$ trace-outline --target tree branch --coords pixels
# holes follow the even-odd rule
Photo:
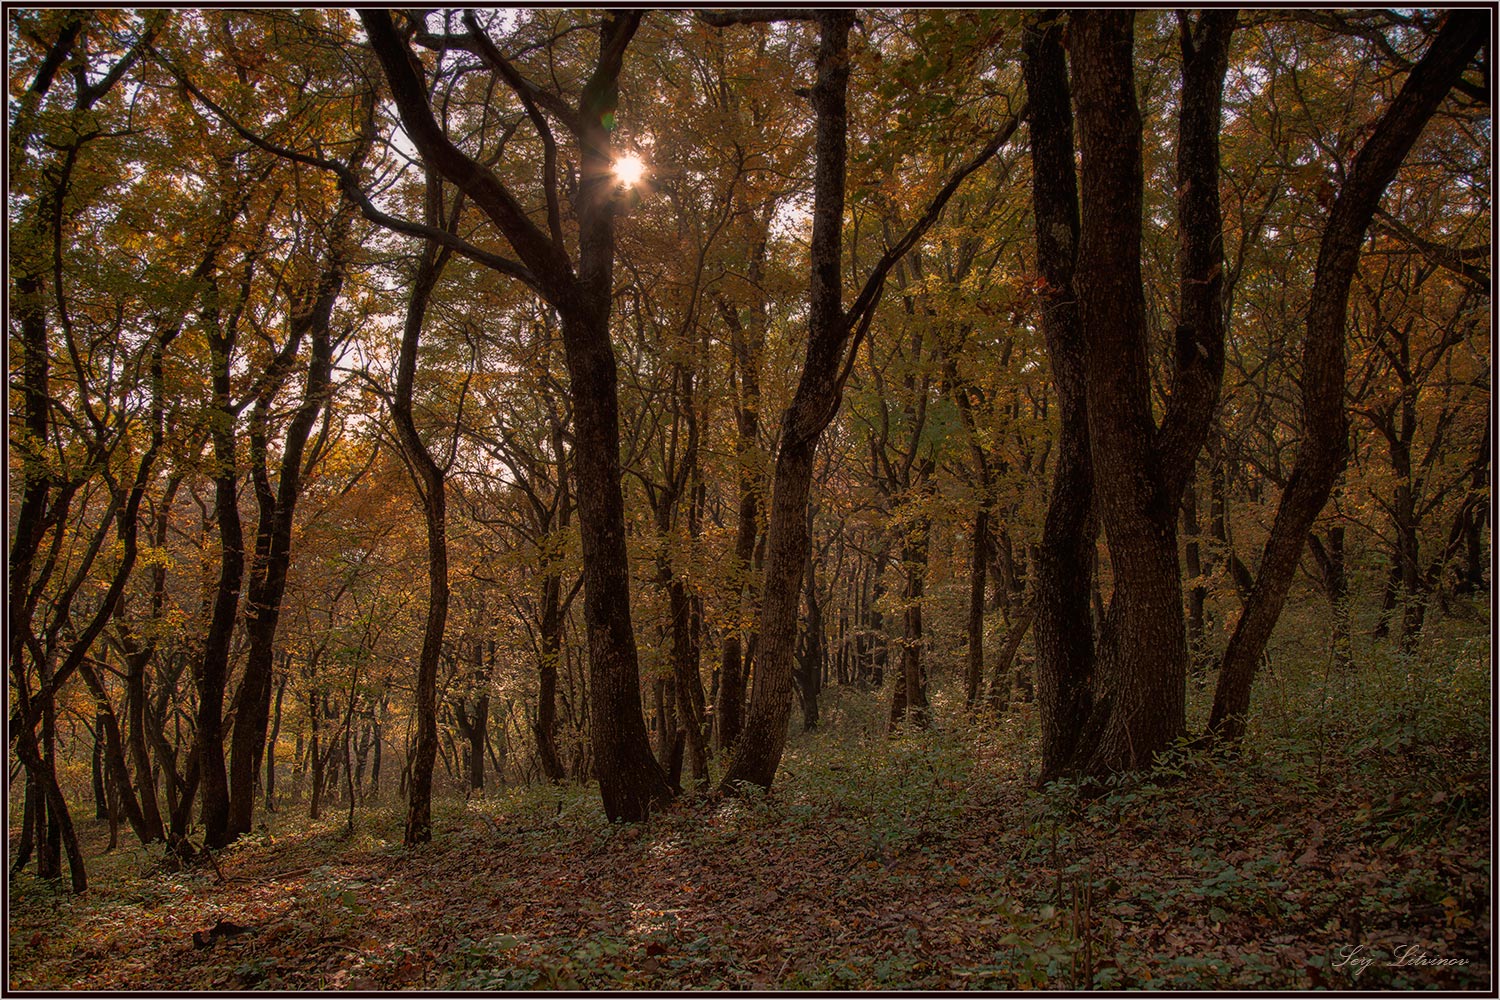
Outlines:
[[[846,329],[862,321],[865,314],[872,309],[879,298],[879,292],[889,272],[906,254],[938,219],[947,203],[965,179],[991,159],[1011,138],[1028,111],[1028,106],[1023,105],[1022,109],[1007,122],[975,157],[953,174],[936,195],[924,213],[893,246],[889,247],[875,266],[858,296],[845,314]]]
[[[363,190],[355,173],[345,164],[322,156],[296,151],[267,140],[242,124],[224,108],[210,98],[161,53],[153,49],[152,54],[184,87],[192,96],[227,124],[244,139],[260,149],[284,159],[332,172],[338,180],[342,193],[356,205],[366,219],[392,231],[434,241],[474,261],[515,278],[540,291],[538,279],[529,269],[519,263],[477,247],[448,231],[391,215],[379,209]]]

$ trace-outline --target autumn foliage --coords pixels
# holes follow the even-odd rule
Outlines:
[[[8,10],[8,803],[11,988],[853,988],[1482,986],[1488,982],[1490,463],[1490,24],[1486,11],[564,10],[15,10]]]

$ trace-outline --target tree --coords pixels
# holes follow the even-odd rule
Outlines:
[[[1459,11],[1449,14],[1437,36],[1381,116],[1354,161],[1353,168],[1334,201],[1322,234],[1307,315],[1303,357],[1302,400],[1303,440],[1271,532],[1262,553],[1254,587],[1224,655],[1208,729],[1231,743],[1241,737],[1256,669],[1295,572],[1308,531],[1342,470],[1347,456],[1348,418],[1344,400],[1345,366],[1344,330],[1348,296],[1366,231],[1386,189],[1438,105],[1460,79],[1487,36],[1487,17],[1477,12]]]
[[[576,269],[566,246],[561,214],[556,142],[534,90],[496,48],[470,12],[467,39],[493,71],[517,93],[545,148],[543,183],[549,231],[539,230],[498,175],[456,147],[432,113],[418,63],[387,13],[365,11],[361,16],[388,82],[404,128],[429,167],[456,185],[485,214],[521,261],[502,263],[497,269],[536,288],[560,316],[573,405],[579,522],[583,541],[585,617],[588,629],[596,773],[609,819],[638,821],[670,800],[673,794],[649,747],[641,711],[635,638],[632,632],[619,457],[617,374],[609,327],[611,300],[616,196],[610,138],[623,57],[638,26],[640,11],[606,16],[600,24],[598,57],[574,110],[557,97],[545,100],[546,112],[561,118],[578,143],[580,174],[573,208],[578,225]]]
[[[850,361],[868,327],[890,271],[930,228],[963,180],[990,160],[1016,127],[1013,119],[975,157],[955,171],[915,223],[880,256],[848,310],[842,304],[841,255],[847,149],[847,93],[850,70],[848,39],[854,16],[844,10],[817,13],[819,32],[815,81],[810,98],[815,115],[814,172],[807,351],[793,400],[783,415],[768,522],[767,551],[760,624],[761,655],[745,725],[720,788],[731,793],[740,781],[770,788],[784,748],[792,694],[792,666],[801,586],[810,544],[806,520],[816,448],[822,433],[837,412]],[[711,23],[726,25],[742,20],[775,20],[775,15],[753,13],[705,17]]]

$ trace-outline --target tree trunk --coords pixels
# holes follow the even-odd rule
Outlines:
[[[539,690],[536,716],[533,727],[540,767],[546,780],[555,784],[566,779],[566,770],[558,753],[556,741],[556,706],[557,672],[561,649],[560,579],[555,569],[550,569],[543,579],[540,628],[541,654],[539,665]]]
[[[99,711],[95,717],[91,758],[91,780],[96,820],[107,820],[110,815],[109,801],[105,781],[103,713]]]
[[[234,430],[237,410],[231,397],[231,366],[236,337],[236,322],[220,323],[216,300],[206,311],[213,317],[208,324],[212,374],[214,420],[210,421],[214,455],[215,513],[220,542],[220,569],[203,651],[197,670],[198,703],[194,754],[198,764],[205,846],[217,850],[229,842],[229,792],[224,749],[224,700],[229,671],[230,646],[238,609],[244,566],[244,544],[238,504]],[[210,289],[206,295],[217,300],[217,289]]]
[[[809,543],[806,517],[816,448],[821,431],[833,417],[838,401],[836,378],[848,331],[841,303],[841,256],[847,134],[846,115],[849,66],[847,40],[853,21],[853,12],[838,10],[819,13],[820,37],[811,99],[816,117],[814,194],[808,348],[801,379],[784,417],[773,482],[759,632],[760,654],[746,719],[721,787],[731,794],[740,781],[770,788],[785,745],[792,692],[792,664],[801,587]]]
[[[311,786],[309,804],[309,819],[315,821],[319,819],[324,783],[324,758],[321,752],[319,737],[321,708],[320,700],[315,690],[309,693],[308,704],[310,733],[309,742],[309,765],[311,772]]]
[[[970,585],[967,624],[967,639],[965,685],[965,707],[971,713],[979,707],[979,698],[983,677],[984,655],[984,617],[989,541],[988,534],[988,512],[982,502],[974,518],[971,537]]]
[[[79,671],[97,704],[97,746],[101,785],[100,791],[104,792],[105,818],[116,818],[123,811],[139,841],[143,844],[151,843],[155,839],[154,832],[148,828],[132,788],[124,746],[118,722],[105,690],[92,664],[83,663]],[[114,786],[112,806],[108,785],[112,782]]]
[[[1093,474],[1089,451],[1088,416],[1083,360],[1084,344],[1074,280],[1079,226],[1072,115],[1060,21],[1051,19],[1029,24],[1023,37],[1023,70],[1028,96],[1033,184],[1032,195],[1038,268],[1043,280],[1041,319],[1060,410],[1060,431],[1052,489],[1037,559],[1035,610],[1036,684],[1041,732],[1041,781],[1064,774],[1072,765],[1079,735],[1092,708],[1091,686],[1094,667],[1093,613],[1090,603],[1094,580],[1098,524],[1093,507]]]
[[[811,731],[817,727],[819,720],[818,698],[821,688],[822,667],[826,656],[822,606],[819,601],[814,562],[810,553],[804,574],[807,615],[801,638],[796,677],[797,689],[803,715],[803,731]]]
[[[1031,628],[1036,616],[1033,606],[1027,608],[1013,623],[1009,635],[996,660],[989,691],[989,705],[997,718],[1007,710],[1011,688],[1010,669],[1026,633]]]
[[[735,450],[738,474],[738,511],[734,552],[732,602],[739,611],[739,619],[728,629],[722,644],[718,691],[714,714],[714,746],[722,753],[732,748],[742,729],[747,676],[743,657],[743,622],[754,617],[758,590],[752,565],[759,529],[759,498],[763,485],[758,469],[760,390],[760,374],[768,319],[765,293],[761,286],[767,243],[764,224],[757,231],[747,277],[755,299],[745,324],[734,306],[720,299],[720,312],[730,332],[732,352],[732,377],[737,385]]]
[[[39,783],[27,769],[23,769],[26,776],[23,800],[23,811],[18,843],[10,863],[9,875],[12,879],[23,870],[30,860],[36,845],[36,832],[39,814],[43,810]]]
[[[1353,667],[1347,580],[1344,552],[1345,528],[1341,523],[1330,527],[1326,547],[1316,533],[1309,534],[1309,547],[1319,567],[1325,595],[1330,605],[1330,645],[1335,665],[1343,671]]]
[[[344,281],[343,241],[352,222],[352,211],[344,206],[330,225],[335,234],[329,262],[314,287],[292,295],[289,341],[283,357],[290,357],[305,335],[312,341],[303,397],[284,434],[277,488],[273,494],[266,469],[266,427],[274,386],[256,401],[252,416],[252,467],[259,512],[255,551],[250,571],[245,612],[248,653],[243,678],[236,698],[230,764],[229,838],[251,831],[256,785],[269,722],[276,635],[290,561],[293,518],[300,494],[307,440],[331,393],[333,353],[332,311]]]
[[[418,352],[428,303],[449,255],[430,240],[424,245],[413,280],[398,358],[396,391],[390,407],[402,453],[416,484],[427,536],[428,603],[416,680],[416,739],[409,761],[408,803],[404,842],[409,846],[431,841],[431,800],[432,774],[437,754],[437,679],[448,612],[449,597],[445,470],[437,464],[420,436],[413,414],[412,404]],[[441,182],[429,174],[425,193],[425,216],[430,226],[444,221]],[[448,225],[457,224],[456,210]]]
[[[30,775],[34,775],[39,788],[38,807],[35,814],[39,829],[34,835],[38,859],[38,876],[47,879],[59,878],[61,874],[59,859],[60,849],[67,854],[72,889],[76,894],[87,890],[87,877],[82,855],[64,796],[57,782],[53,766],[54,756],[50,748],[44,758],[34,734],[24,726],[14,732],[16,752]],[[50,732],[44,720],[43,746],[47,745]]]
[[[283,698],[290,674],[290,657],[283,654],[283,672],[277,685],[270,731],[266,741],[265,758],[264,803],[267,811],[275,811],[275,780],[276,774],[275,749],[281,727]]]
[[[1203,558],[1200,539],[1202,534],[1198,508],[1198,494],[1195,480],[1190,480],[1183,494],[1181,509],[1182,531],[1185,538],[1184,555],[1188,589],[1187,633],[1192,672],[1199,682],[1207,663],[1206,608],[1208,563]]]
[[[896,687],[899,695],[893,699],[892,724],[908,720],[915,728],[922,729],[929,725],[926,677],[923,655],[923,605],[928,557],[929,518],[920,515],[906,528],[907,536],[902,555],[905,580],[903,595],[903,636],[901,652],[901,676]]]

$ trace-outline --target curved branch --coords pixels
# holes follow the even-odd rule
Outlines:
[[[521,264],[477,247],[447,230],[394,216],[379,209],[363,190],[355,173],[345,164],[318,155],[300,152],[271,142],[243,125],[223,107],[211,99],[187,77],[185,73],[153,48],[151,53],[184,87],[192,96],[227,124],[245,140],[260,149],[287,160],[328,171],[337,177],[341,192],[356,205],[366,219],[391,231],[434,241],[476,262],[521,281],[533,289],[540,290],[540,284],[535,274]]]
[[[470,28],[479,54],[506,82],[519,97],[543,144],[543,188],[545,196],[550,234],[555,244],[561,247],[564,243],[557,193],[557,145],[551,130],[533,98],[531,89],[482,30],[472,9],[466,9],[463,15],[465,22]]]

